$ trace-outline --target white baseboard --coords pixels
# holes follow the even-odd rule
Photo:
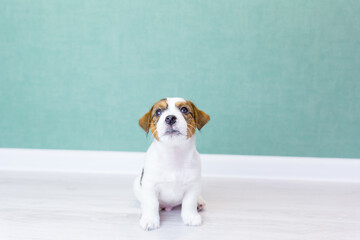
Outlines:
[[[319,158],[291,157],[253,156],[231,155],[205,154],[201,154],[202,162],[202,172],[204,176],[236,177],[286,179],[346,181],[360,181],[360,159]],[[29,149],[18,149],[0,148],[0,170],[25,171],[87,172],[125,174],[139,174],[141,170],[145,153],[133,152],[93,151],[57,150]]]

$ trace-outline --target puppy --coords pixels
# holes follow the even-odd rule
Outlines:
[[[159,208],[169,211],[175,206],[182,205],[181,216],[184,223],[191,226],[197,226],[202,223],[202,219],[198,211],[202,209],[206,204],[200,195],[201,189],[201,166],[199,154],[196,149],[195,140],[196,127],[199,130],[211,119],[206,113],[198,109],[191,101],[187,101],[182,98],[167,98],[156,102],[146,114],[139,120],[139,124],[147,134],[151,129],[154,139],[146,154],[144,166],[142,173],[134,180],[134,192],[141,205],[141,211],[140,226],[145,230],[157,229],[160,225]]]

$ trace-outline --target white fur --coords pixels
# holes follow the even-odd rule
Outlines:
[[[159,140],[154,139],[146,154],[144,166],[144,174],[140,185],[140,175],[135,179],[134,186],[134,192],[141,205],[141,211],[140,226],[145,230],[151,230],[160,227],[159,207],[164,208],[169,212],[174,206],[182,205],[181,214],[183,221],[186,225],[197,226],[202,223],[201,217],[197,210],[198,204],[202,207],[205,203],[200,196],[201,188],[201,166],[199,154],[196,149],[194,134],[191,138],[187,139],[187,124],[182,114],[175,105],[178,101],[186,101],[181,98],[167,98],[168,107],[162,114],[157,124],[157,128]],[[165,121],[167,115],[173,115],[177,117],[177,122],[172,126],[182,134],[180,135],[164,135],[169,126]]]

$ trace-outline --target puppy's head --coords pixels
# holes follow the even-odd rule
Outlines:
[[[200,130],[210,119],[209,115],[197,108],[191,101],[180,98],[167,98],[156,102],[146,114],[139,120],[139,124],[147,134],[150,129],[154,137],[157,141],[180,142],[191,138],[196,133],[196,128]]]

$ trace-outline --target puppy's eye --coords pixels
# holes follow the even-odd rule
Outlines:
[[[189,112],[187,108],[186,107],[182,107],[180,110],[182,113],[187,114]]]
[[[161,109],[157,109],[155,113],[155,116],[160,116],[162,112],[162,110]]]

